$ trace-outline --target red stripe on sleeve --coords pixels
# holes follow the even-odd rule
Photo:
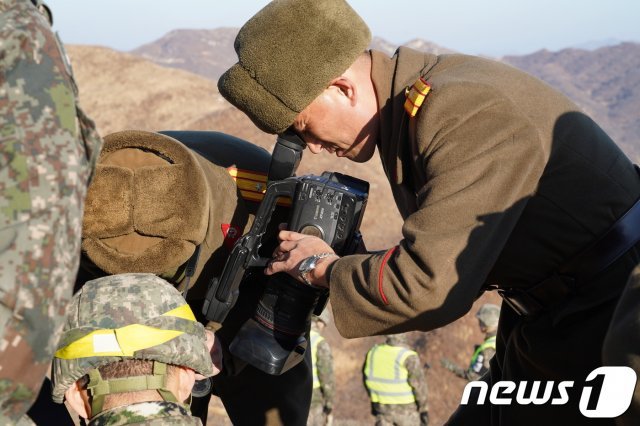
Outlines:
[[[385,295],[383,290],[383,286],[384,268],[392,254],[398,249],[398,246],[395,246],[386,253],[383,259],[379,270],[378,283],[378,287],[380,295],[384,304],[387,305],[389,304],[388,300]]]

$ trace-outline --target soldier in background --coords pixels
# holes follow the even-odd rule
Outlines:
[[[365,385],[372,404],[372,414],[376,416],[376,426],[396,425],[401,426],[428,425],[427,385],[420,359],[417,353],[410,348],[405,335],[388,335],[384,344],[376,344],[368,351],[363,371]]]
[[[152,274],[123,274],[109,276],[87,282],[71,301],[64,330],[52,366],[53,398],[58,404],[66,400],[71,408],[92,425],[159,424],[201,425],[200,420],[189,413],[189,399],[197,374],[208,377],[219,372],[219,366],[214,366],[210,352],[214,341],[213,333],[207,331],[197,322],[193,313],[180,293],[164,280]]]
[[[77,104],[77,89],[69,62],[57,37],[52,31],[50,11],[39,1],[3,0],[0,4],[0,38],[2,45],[0,59],[0,407],[0,424],[10,424],[22,417],[35,399],[51,361],[78,268],[80,253],[81,221],[86,190],[101,143],[92,121],[87,118]]]
[[[330,321],[330,315],[327,307],[321,315],[312,317],[310,336],[313,380],[313,388],[309,418],[307,422],[308,426],[323,426],[332,424],[332,416],[333,402],[335,390],[335,377],[333,367],[333,360],[331,350],[328,343],[321,334]]]
[[[480,379],[485,373],[489,371],[490,366],[489,362],[496,352],[496,334],[498,326],[500,311],[500,307],[493,304],[483,304],[476,314],[481,331],[485,333],[485,338],[482,344],[476,345],[468,368],[465,370],[446,358],[441,360],[442,366],[451,371],[459,377],[472,381]]]

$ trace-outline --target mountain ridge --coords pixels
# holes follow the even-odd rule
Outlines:
[[[525,55],[508,55],[497,59],[521,69],[541,79],[568,96],[597,121],[633,160],[640,161],[640,120],[639,116],[640,106],[640,43],[623,42],[593,49],[568,48],[557,51],[542,50]],[[238,60],[233,47],[238,28],[219,28],[211,30],[174,30],[157,40],[139,47],[129,52],[161,65],[184,69],[215,81],[227,69]],[[424,52],[436,54],[456,53],[455,51],[422,39],[412,39],[402,45]],[[392,55],[398,45],[379,37],[373,37],[370,47]]]

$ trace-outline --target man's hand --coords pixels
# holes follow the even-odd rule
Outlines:
[[[285,272],[302,282],[298,274],[298,267],[303,260],[313,255],[324,253],[334,253],[333,249],[324,241],[320,238],[285,230],[281,230],[278,235],[280,244],[273,253],[273,260],[270,262],[265,270],[265,274],[270,275],[280,272]],[[339,258],[336,254],[319,260],[315,269],[307,277],[312,284],[319,287],[328,287],[326,273],[328,266]]]
[[[420,412],[420,425],[423,426],[428,426],[429,421],[429,417],[428,412],[424,411],[425,412]]]

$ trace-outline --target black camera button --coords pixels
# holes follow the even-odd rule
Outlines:
[[[317,237],[322,239],[324,236],[322,230],[318,227],[314,225],[305,225],[300,231],[301,234],[303,234]]]

